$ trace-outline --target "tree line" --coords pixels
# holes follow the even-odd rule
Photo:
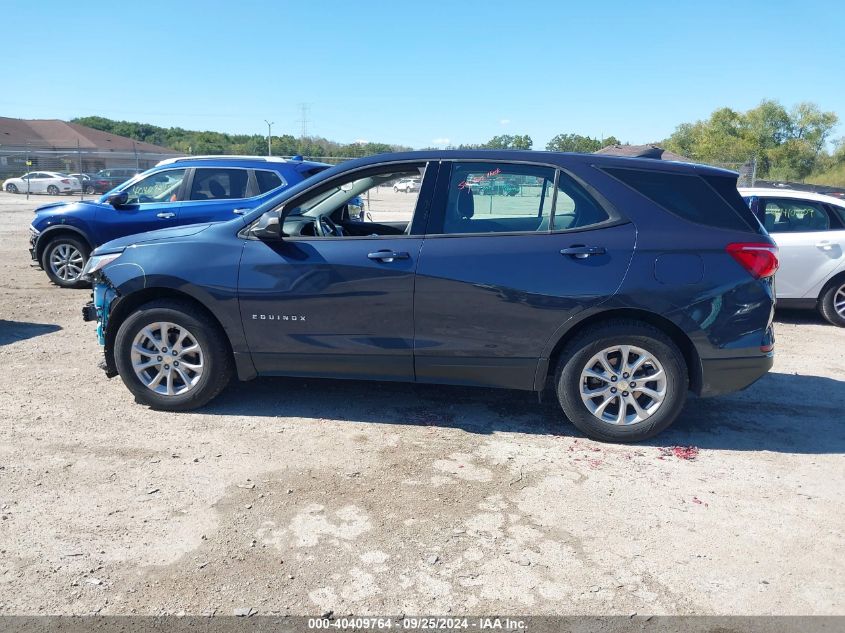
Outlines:
[[[178,127],[165,128],[145,123],[113,120],[98,116],[73,118],[70,122],[103,131],[176,150],[187,155],[217,155],[221,154],[244,155],[267,155],[267,136],[256,134],[230,134],[212,131],[200,131],[188,130]],[[304,156],[350,158],[395,151],[402,151],[412,149],[404,146],[375,142],[343,144],[319,137],[297,138],[289,134],[271,136],[272,154],[279,156],[291,156],[299,154]]]
[[[669,137],[654,143],[697,162],[735,165],[756,161],[756,176],[761,179],[811,182],[845,186],[845,138],[835,140],[831,138],[839,120],[836,112],[824,112],[814,103],[800,103],[789,110],[777,101],[765,100],[756,107],[744,112],[723,108],[715,110],[707,119],[680,124]],[[186,154],[240,154],[263,155],[267,150],[267,136],[243,135],[160,127],[142,123],[112,120],[102,117],[78,117],[71,122],[119,135],[171,148]],[[346,158],[411,149],[407,147],[378,142],[343,144],[317,137],[297,138],[289,134],[272,136],[272,154]],[[549,151],[590,153],[610,145],[623,144],[615,137],[597,138],[571,133],[561,133],[552,138],[544,148]],[[528,135],[496,135],[485,143],[457,145],[457,149],[492,149],[529,150],[533,148],[533,139]]]

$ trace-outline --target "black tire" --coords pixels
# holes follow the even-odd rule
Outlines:
[[[50,185],[47,189],[47,193],[50,195],[59,195],[59,188],[54,185]]]
[[[393,187],[394,193],[398,193],[399,191],[398,187],[396,186]]]
[[[74,249],[80,253],[82,257],[80,270],[87,262],[90,252],[88,245],[78,238],[67,235],[61,235],[51,239],[43,250],[41,260],[41,266],[53,283],[64,288],[79,288],[86,287],[88,284],[77,277],[72,279],[69,274],[64,276],[61,269],[55,271],[51,261],[51,257],[56,250],[64,246]]]
[[[822,294],[819,301],[818,307],[821,314],[829,323],[839,327],[845,327],[845,308],[841,307],[844,300],[845,302],[845,279],[841,278],[829,286]],[[837,305],[839,305],[841,311],[837,311]]]
[[[92,186],[88,186],[84,188],[84,193],[90,195],[96,193],[95,188]]]
[[[614,320],[587,329],[567,344],[561,355],[555,378],[556,391],[561,406],[567,418],[588,437],[596,440],[622,443],[643,441],[661,432],[674,422],[684,405],[689,386],[688,371],[684,357],[672,340],[660,330],[648,324],[633,320]],[[596,354],[618,345],[635,346],[649,353],[663,368],[666,378],[664,399],[652,414],[641,421],[625,425],[617,425],[600,419],[589,410],[581,397],[581,377],[589,362]],[[651,402],[647,396],[640,395],[640,404]],[[654,383],[641,379],[640,387]],[[625,405],[625,411],[634,410]],[[615,411],[621,407],[616,403]]]
[[[116,367],[124,383],[133,394],[138,402],[159,410],[184,411],[201,407],[217,396],[228,384],[233,374],[233,362],[230,351],[226,343],[226,336],[219,326],[207,313],[188,302],[163,298],[143,305],[125,319],[117,332],[114,350]],[[203,370],[196,384],[186,392],[173,395],[160,394],[147,387],[136,374],[133,368],[131,354],[134,340],[144,328],[155,322],[172,323],[188,331],[198,344],[202,353]],[[172,353],[170,349],[165,354]]]
[[[6,185],[6,191],[9,193],[15,194],[19,193],[18,189],[15,184],[11,183]]]

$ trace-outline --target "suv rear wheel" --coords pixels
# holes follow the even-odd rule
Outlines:
[[[89,255],[89,250],[86,244],[79,239],[68,235],[63,235],[52,239],[43,251],[41,264],[51,281],[57,285],[66,288],[77,288],[86,285],[79,279]]]
[[[637,321],[612,321],[587,329],[570,342],[562,353],[556,375],[556,389],[559,401],[568,419],[580,430],[593,439],[616,442],[638,442],[656,435],[674,422],[683,407],[688,389],[688,374],[684,357],[670,338],[653,326]]]
[[[225,335],[211,317],[189,303],[173,300],[160,300],[145,304],[133,313],[120,325],[115,340],[115,361],[117,369],[123,381],[138,401],[155,409],[174,411],[190,410],[202,406],[218,395],[227,385],[233,373],[233,363],[225,342]]]
[[[819,311],[826,320],[832,324],[841,327],[845,327],[845,279],[840,279],[826,290],[822,295],[819,304]]]

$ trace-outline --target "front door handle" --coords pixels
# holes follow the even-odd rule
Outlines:
[[[816,247],[822,250],[828,251],[832,250],[833,246],[829,241],[823,241],[816,243]]]
[[[157,214],[157,217],[163,219],[169,219],[174,218],[176,214],[172,212],[161,212]]]
[[[369,259],[390,263],[397,259],[409,259],[410,257],[409,252],[398,252],[390,250],[380,250],[378,251],[369,253],[367,256]]]
[[[606,249],[603,247],[597,246],[575,245],[568,248],[561,249],[559,254],[564,255],[571,256],[577,259],[585,259],[593,255],[601,255],[606,253]]]
[[[233,209],[233,214],[236,214],[241,215],[245,213],[251,209],[248,208],[241,208],[237,209]]]

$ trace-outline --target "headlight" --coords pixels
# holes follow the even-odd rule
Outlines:
[[[92,276],[98,271],[121,256],[122,252],[99,255],[96,255],[89,258],[81,274],[81,279],[90,281]]]

